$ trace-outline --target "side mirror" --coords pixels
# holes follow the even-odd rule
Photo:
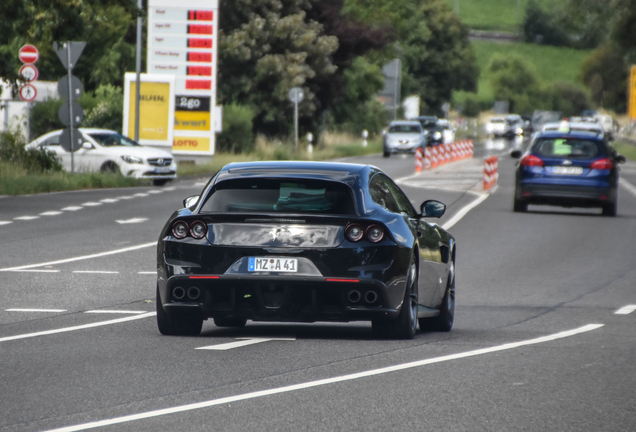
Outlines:
[[[424,217],[435,217],[439,218],[444,214],[446,209],[446,205],[438,201],[434,200],[427,200],[421,204],[420,208],[421,216]]]
[[[514,158],[520,158],[522,154],[521,150],[513,150],[510,154],[511,157]]]
[[[193,195],[195,196],[191,196],[184,199],[183,203],[184,207],[188,208],[193,206],[196,205],[200,197],[199,195]]]
[[[625,163],[626,161],[626,157],[622,155],[618,154],[614,158],[617,163]]]
[[[93,145],[89,142],[84,142],[82,145],[82,149],[90,150],[94,149]]]

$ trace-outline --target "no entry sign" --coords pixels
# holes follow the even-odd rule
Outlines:
[[[35,63],[38,59],[39,53],[36,47],[32,45],[24,45],[19,52],[19,57],[22,62],[26,64],[30,64]]]

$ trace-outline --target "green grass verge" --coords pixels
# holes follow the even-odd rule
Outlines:
[[[485,71],[492,57],[495,53],[520,55],[533,65],[543,86],[548,86],[559,81],[571,83],[579,86],[584,89],[583,84],[578,81],[582,63],[590,54],[591,50],[580,50],[569,48],[546,46],[522,43],[502,43],[482,41],[472,41],[478,65],[481,71],[478,86],[477,99],[484,101],[493,100],[493,94],[488,75]],[[475,94],[464,92],[457,92],[454,99],[461,103],[467,96]]]
[[[459,19],[472,29],[478,30],[497,31],[516,33],[520,32],[521,25],[525,16],[526,6],[530,0],[444,0],[455,12],[459,7]],[[561,3],[565,0],[539,0],[538,2],[546,11],[554,3]]]
[[[148,180],[137,180],[114,174],[88,173],[80,173],[72,174],[65,172],[34,174],[29,174],[23,169],[5,161],[0,161],[0,195],[21,195],[85,189],[112,188],[146,186],[153,184]],[[228,163],[235,162],[273,160],[325,160],[379,153],[382,151],[382,138],[370,139],[368,147],[363,147],[360,142],[345,141],[341,144],[333,144],[319,147],[311,153],[306,152],[306,144],[302,150],[294,151],[293,146],[286,144],[276,144],[268,143],[257,146],[257,150],[250,154],[236,154],[216,153],[209,164],[178,164],[178,176],[206,176],[210,177]]]

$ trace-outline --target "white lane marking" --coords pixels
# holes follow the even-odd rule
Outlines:
[[[100,202],[105,203],[114,203],[119,201],[118,199],[106,198],[108,199],[104,199],[100,200]]]
[[[149,193],[147,194],[161,194],[162,192],[163,191],[156,190],[152,190],[147,192]]]
[[[48,211],[46,212],[38,214],[41,216],[53,216],[62,214],[64,212],[58,211]]]
[[[71,258],[50,262],[41,263],[9,268],[0,268],[0,272],[5,271],[11,271],[22,270],[31,268],[61,264],[77,261],[95,258],[127,252],[149,247],[156,246],[158,242],[152,242],[139,245],[121,249],[100,253],[82,256]]]
[[[14,218],[12,219],[16,220],[32,220],[37,219],[40,217],[38,216],[23,216]]]
[[[152,312],[130,317],[120,318],[112,320],[93,323],[89,324],[70,327],[38,332],[26,334],[12,336],[0,338],[0,342],[29,338],[46,335],[56,334],[61,333],[85,329],[109,325],[150,317],[156,315],[156,312]]]
[[[227,350],[240,347],[251,345],[264,342],[281,340],[284,341],[295,341],[295,338],[236,338],[241,339],[240,341],[208,346],[196,348],[194,349],[201,350]]]
[[[85,274],[119,274],[119,272],[117,271],[100,271],[84,270],[80,270],[78,271],[72,271],[72,273]]]
[[[91,207],[99,206],[103,204],[99,202],[85,202],[87,203],[83,203],[82,206]]]
[[[64,211],[75,211],[80,210],[84,207],[78,206],[71,206],[61,209]]]
[[[627,315],[635,311],[636,309],[636,305],[628,305],[626,306],[621,308],[614,312],[614,314],[621,315]]]
[[[7,309],[4,311],[11,312],[34,312],[53,313],[57,313],[66,312],[66,310],[58,309],[29,309],[17,308],[13,308],[11,309]]]
[[[133,197],[131,196],[122,196],[118,197],[118,199],[129,200],[129,199],[133,199]]]
[[[146,311],[142,311],[120,310],[88,310],[90,311],[86,311],[83,313],[102,314],[141,314],[146,313]]]
[[[196,187],[204,186],[208,183],[206,182],[197,182],[192,185],[194,186],[198,186]],[[167,188],[166,190],[168,190]]]
[[[603,324],[590,324],[579,328],[533,339],[505,344],[497,346],[411,362],[357,373],[265,390],[184,405],[92,422],[50,430],[45,432],[71,432],[84,430],[161,416],[215,406],[233,402],[259,398],[276,394],[280,394],[310,388],[359,379],[422,366],[507,350],[513,349],[525,346],[548,342],[595,330],[603,326]]]
[[[158,273],[155,271],[150,272],[146,271],[140,271],[142,272],[138,272],[137,274],[144,275],[155,275]]]
[[[447,230],[452,227],[458,222],[471,210],[476,207],[484,201],[491,195],[487,194],[477,194],[478,198],[471,203],[464,207],[448,221],[441,227]]]
[[[625,189],[633,195],[636,196],[636,186],[635,186],[626,180],[622,178],[619,178],[619,184]]]
[[[12,223],[12,221],[0,221],[0,225],[7,225]]]
[[[145,197],[149,195],[146,193],[136,193],[138,194],[134,194],[133,197]]]
[[[16,270],[8,270],[6,271],[17,272],[25,272],[44,273],[59,273],[60,271],[61,270],[56,270],[36,269],[26,269],[18,270],[20,269]]]
[[[148,218],[131,218],[133,219],[123,220],[116,220],[117,223],[122,224],[131,224],[144,222],[148,220]]]

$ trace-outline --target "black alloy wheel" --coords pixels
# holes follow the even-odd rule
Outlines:
[[[455,283],[455,261],[454,259],[450,262],[449,271],[449,278],[446,291],[440,308],[440,313],[437,317],[419,319],[420,328],[423,330],[443,332],[447,332],[452,329],[454,322],[456,296]]]
[[[240,328],[245,326],[247,321],[246,319],[232,318],[214,318],[214,324],[218,327],[236,327]]]
[[[195,336],[200,334],[202,327],[203,319],[199,318],[170,316],[164,311],[161,300],[158,288],[157,286],[156,297],[157,325],[161,334],[166,335]]]
[[[403,304],[399,315],[397,319],[392,321],[388,320],[376,320],[372,321],[372,328],[374,333],[380,337],[391,337],[397,339],[413,339],[417,331],[418,319],[418,301],[417,266],[413,255],[409,268]]]
[[[617,202],[616,200],[614,201],[609,203],[602,206],[602,215],[605,216],[612,216],[612,217],[617,215]]]
[[[386,150],[385,148],[383,152],[383,157],[387,158],[391,156],[391,152]]]
[[[115,173],[119,171],[119,167],[113,162],[111,161],[107,161],[101,166],[100,171],[102,173]]]

